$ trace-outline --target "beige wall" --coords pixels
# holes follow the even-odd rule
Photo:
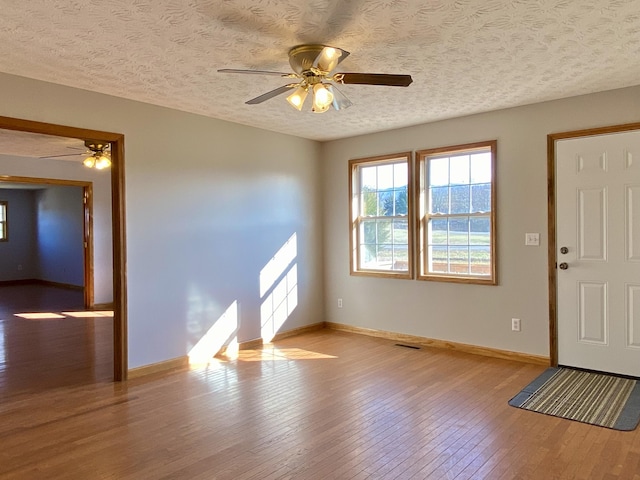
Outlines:
[[[240,342],[260,338],[264,316],[271,308],[285,330],[323,321],[323,276],[321,258],[322,244],[319,181],[319,144],[311,141],[127,100],[8,75],[0,75],[0,115],[125,134],[126,217],[128,262],[129,367],[136,367],[186,355],[204,335],[223,320],[234,324],[233,335]],[[293,233],[296,239],[295,254],[287,264],[276,266],[273,281],[261,292],[260,273]],[[280,279],[289,272],[289,288],[283,292]],[[277,308],[282,299],[288,296],[288,309]]]
[[[326,319],[333,322],[539,355],[548,355],[547,206],[546,136],[550,133],[640,121],[640,87],[630,88],[493,112],[325,143],[322,150],[322,185],[324,211]],[[497,166],[497,208],[499,286],[483,286],[350,276],[348,245],[348,159],[466,143],[498,139]],[[524,246],[526,232],[540,232],[542,244],[538,247]],[[522,332],[511,332],[511,317],[522,319]],[[343,308],[337,308],[337,298],[343,298]]]

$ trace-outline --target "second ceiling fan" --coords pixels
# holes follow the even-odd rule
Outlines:
[[[352,73],[334,72],[335,69],[350,53],[339,48],[322,45],[312,44],[296,46],[289,51],[289,61],[294,73],[287,73],[258,70],[228,69],[221,69],[217,72],[232,73],[274,75],[286,78],[297,79],[294,83],[287,84],[247,101],[246,104],[258,104],[289,91],[294,90],[286,99],[296,109],[301,110],[307,97],[311,92],[313,101],[312,111],[318,113],[326,112],[332,105],[336,110],[342,110],[352,105],[351,101],[337,88],[336,84],[349,84],[395,86],[408,87],[412,82],[411,75],[393,74],[361,73]]]

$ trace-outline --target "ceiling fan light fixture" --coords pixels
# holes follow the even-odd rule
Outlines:
[[[91,154],[93,155],[87,157],[83,162],[83,165],[88,168],[94,168],[96,164],[96,160],[95,155]]]
[[[300,111],[302,110],[305,101],[308,95],[308,89],[301,85],[290,95],[287,98],[287,102],[295,108]]]
[[[329,85],[328,88],[333,94],[333,106],[335,110],[339,111],[348,108],[353,105],[349,98],[345,95],[334,85]]]
[[[322,113],[327,111],[332,104],[334,99],[334,96],[330,89],[323,83],[316,83],[313,88],[313,104],[312,111],[316,113]]]
[[[111,162],[110,158],[103,154],[98,156],[95,160],[95,168],[99,170],[101,170],[110,167],[112,162]]]

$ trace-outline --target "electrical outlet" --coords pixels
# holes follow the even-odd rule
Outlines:
[[[343,302],[342,298],[338,298],[337,300],[337,304],[338,308],[342,308],[343,306]]]
[[[21,266],[23,265],[19,264],[17,266],[18,271],[21,271],[23,267]]]
[[[521,331],[521,320],[518,318],[513,318],[512,317],[511,322],[512,331],[516,331],[517,332]]]

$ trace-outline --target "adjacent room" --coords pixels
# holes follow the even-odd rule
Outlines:
[[[486,0],[445,1],[116,1],[3,2],[0,18],[0,429],[2,478],[364,479],[637,478],[640,467],[639,399],[640,327],[637,219],[640,146],[640,6],[636,0],[575,2]],[[557,383],[580,385],[578,412],[560,414],[544,406]],[[615,393],[587,380],[561,380],[567,371],[616,378]]]

